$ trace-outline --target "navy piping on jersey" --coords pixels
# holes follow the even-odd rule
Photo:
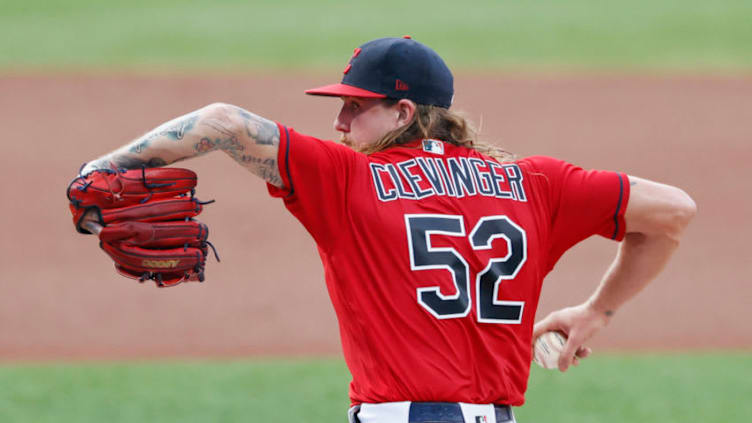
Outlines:
[[[618,197],[617,207],[614,215],[614,219],[615,229],[611,239],[616,239],[619,232],[619,222],[618,218],[622,203],[623,197],[623,186],[624,182],[621,174],[617,174],[619,178],[620,186],[619,199]]]
[[[294,194],[294,189],[289,168],[289,148],[290,144],[289,133],[287,126],[283,126],[285,131],[286,142],[285,161],[285,169],[290,186],[290,190],[287,196],[288,198]]]

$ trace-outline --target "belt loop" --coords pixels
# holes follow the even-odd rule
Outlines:
[[[510,406],[506,405],[496,405],[494,406],[496,422],[498,423],[515,422],[514,414]]]
[[[348,413],[348,422],[351,423],[360,423],[359,418],[358,420],[357,414],[360,410],[361,406],[359,404],[353,406],[349,408]]]

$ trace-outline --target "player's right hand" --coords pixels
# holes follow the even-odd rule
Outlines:
[[[579,305],[558,310],[551,313],[534,325],[533,339],[548,331],[561,331],[567,338],[567,342],[560,356],[558,366],[560,371],[565,372],[570,366],[579,364],[579,359],[586,358],[592,353],[592,349],[582,345],[610,322],[610,317],[592,308],[588,302]]]

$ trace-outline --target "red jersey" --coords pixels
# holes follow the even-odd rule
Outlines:
[[[624,213],[630,193],[626,174],[603,171],[587,171],[551,157],[533,157],[503,164],[476,151],[435,140],[420,140],[369,155],[359,153],[341,144],[315,139],[280,125],[279,168],[286,190],[268,185],[271,195],[283,198],[286,206],[314,237],[324,266],[327,288],[338,319],[345,360],[352,375],[349,394],[353,404],[404,401],[433,401],[522,405],[531,361],[531,336],[543,278],[567,249],[595,233],[620,241],[625,232]]]

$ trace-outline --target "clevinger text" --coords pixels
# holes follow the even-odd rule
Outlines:
[[[417,157],[412,159],[396,163],[370,163],[372,178],[379,200],[385,202],[400,199],[417,200],[436,195],[460,198],[478,195],[526,202],[527,198],[522,182],[524,177],[517,164],[502,164],[489,160],[483,160],[479,158],[457,157],[443,158],[433,157]]]

